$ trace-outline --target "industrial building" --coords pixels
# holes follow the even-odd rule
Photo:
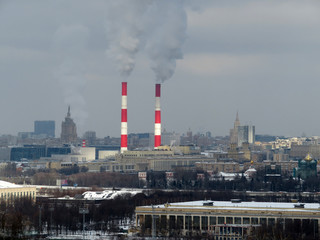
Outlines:
[[[195,166],[195,163],[213,160],[203,156],[198,155],[196,156],[175,156],[171,155],[172,153],[165,151],[127,151],[125,156],[121,154],[117,155],[115,159],[106,161],[97,161],[89,163],[83,163],[78,166],[85,166],[89,168],[89,172],[90,170],[96,171],[99,169],[99,165],[103,167],[106,171],[123,172],[134,172],[150,170],[157,171],[170,171],[176,168],[181,167],[188,167]]]
[[[320,218],[319,203],[289,203],[267,202],[242,202],[238,199],[234,199],[230,201],[196,201],[190,202],[170,203],[159,205],[136,207],[136,225],[140,230],[141,234],[147,236],[198,236],[209,237],[216,240],[238,240],[245,239],[257,228],[263,226],[274,226],[278,224],[284,229],[289,230],[295,226],[295,229],[304,227],[314,235],[314,239],[318,239]]]
[[[37,160],[44,157],[50,157],[55,154],[65,155],[71,153],[71,147],[48,147],[44,145],[26,145],[22,146],[13,147],[1,148],[0,151],[0,160],[12,161],[31,160]]]
[[[60,169],[65,167],[69,167],[78,166],[82,163],[89,163],[95,160],[96,154],[96,149],[93,147],[78,147],[72,149],[71,153],[65,154],[53,154],[52,153],[50,157],[42,157],[38,160],[35,160],[31,162],[29,162],[29,165],[33,168],[45,168]]]

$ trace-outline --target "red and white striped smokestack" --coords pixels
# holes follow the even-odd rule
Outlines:
[[[154,148],[157,149],[157,147],[161,145],[161,113],[160,104],[161,88],[161,84],[156,84],[155,87],[155,117],[154,142]]]
[[[122,82],[122,96],[121,115],[121,153],[123,153],[125,151],[127,151],[127,82]]]
[[[86,140],[84,138],[82,141],[82,147],[86,147]]]

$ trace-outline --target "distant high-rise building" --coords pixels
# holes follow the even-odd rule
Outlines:
[[[193,144],[193,134],[190,128],[189,129],[186,134],[186,135],[181,136],[180,139],[180,144],[183,145],[188,145]]]
[[[180,134],[173,132],[167,132],[164,128],[164,131],[162,133],[162,145],[166,145],[173,146],[173,145],[178,146],[180,145],[180,136],[181,138]]]
[[[96,132],[94,131],[88,131],[84,133],[83,138],[85,140],[86,140],[87,145],[94,145],[96,141]]]
[[[67,116],[65,117],[65,121],[62,122],[61,129],[61,141],[65,143],[73,143],[77,141],[77,138],[76,125],[71,117],[70,108],[70,106],[69,105]]]
[[[34,134],[34,132],[18,132],[18,138],[20,139],[24,139],[33,138]]]
[[[230,129],[230,141],[231,145],[233,143],[238,143],[238,127],[240,126],[239,115],[238,117],[238,113],[237,111],[236,119],[234,123],[234,128],[232,129]]]
[[[34,124],[34,134],[38,136],[41,136],[45,138],[47,137],[51,137],[54,138],[55,136],[55,121],[35,121]]]
[[[243,143],[255,144],[255,126],[247,125],[245,126],[239,126],[238,129],[238,146],[242,146]]]

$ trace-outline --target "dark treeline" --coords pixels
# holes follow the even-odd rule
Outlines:
[[[101,172],[97,173],[87,172],[81,172],[69,175],[62,175],[55,172],[38,172],[32,176],[32,180],[33,184],[43,184],[54,185],[57,178],[64,178],[68,180],[68,184],[71,185],[77,184],[79,186],[89,187],[93,186],[100,187],[117,187],[140,188],[144,187],[154,189],[166,189],[189,190],[211,190],[224,191],[228,190],[241,191],[276,191],[299,192],[320,192],[320,177],[317,176],[308,178],[307,180],[296,179],[287,174],[283,174],[282,176],[273,178],[266,178],[264,170],[258,170],[256,174],[250,179],[246,179],[241,173],[233,180],[227,180],[223,178],[211,178],[206,172],[200,171],[178,170],[174,172],[174,180],[167,180],[165,172],[157,172],[149,171],[147,175],[147,182],[139,181],[138,174],[110,172]],[[205,177],[200,180],[198,177],[198,173],[202,173]]]
[[[299,239],[306,240],[313,240],[318,239],[318,226],[308,219],[304,219],[302,222],[298,221],[294,221],[286,223],[285,225],[278,223],[272,226],[268,226],[264,225],[260,227],[255,229],[252,234],[248,238],[248,240],[301,240]]]
[[[211,190],[224,191],[228,190],[241,191],[274,191],[303,192],[320,192],[320,176],[311,177],[305,180],[297,179],[293,178],[290,174],[284,173],[280,176],[271,178],[266,176],[265,170],[258,170],[252,178],[246,179],[243,174],[239,174],[234,180],[228,180],[221,177],[210,177],[208,173],[202,170],[190,170],[178,169],[174,170],[174,179],[166,179],[166,172],[161,172],[147,171],[147,181],[139,181],[137,173],[105,172],[87,172],[88,168],[75,166],[70,168],[65,168],[58,170],[41,169],[37,171],[31,170],[25,172],[21,172],[15,168],[15,164],[8,164],[0,173],[4,180],[10,176],[10,180],[20,184],[24,183],[28,183],[40,185],[56,185],[56,179],[67,179],[70,186],[74,185],[86,187],[117,187],[140,188],[144,187],[154,189],[172,189],[195,190]],[[198,173],[203,174],[203,178],[199,178]]]
[[[167,180],[164,172],[148,172],[147,182],[145,183],[148,188],[173,189],[198,190],[211,190],[224,191],[228,190],[239,191],[269,191],[306,192],[320,192],[320,176],[311,177],[305,180],[297,179],[294,178],[287,173],[283,173],[280,177],[268,178],[264,170],[258,170],[252,178],[246,179],[243,174],[239,174],[234,180],[226,180],[223,178],[212,178],[205,172],[199,171],[178,170],[174,172],[174,179],[170,181]],[[198,173],[203,173],[204,177],[203,179],[198,179]]]
[[[21,199],[15,201],[14,204],[6,205],[3,201],[0,205],[0,239],[26,239],[26,233],[30,232],[34,228],[34,224],[38,216],[37,206],[29,199],[25,198]]]

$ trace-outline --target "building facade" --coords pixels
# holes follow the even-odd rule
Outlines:
[[[8,204],[14,203],[15,200],[23,198],[28,198],[35,202],[36,200],[36,187],[26,186],[22,185],[18,185],[3,181],[0,180],[0,198],[1,202],[4,202]]]
[[[244,143],[254,144],[255,142],[255,126],[247,125],[243,126],[239,126],[238,129],[238,145],[240,148],[243,144]]]
[[[306,145],[291,144],[291,149],[289,154],[291,158],[298,159],[304,158],[306,155],[310,153],[315,159],[320,159],[320,144],[304,144]]]
[[[238,127],[240,126],[239,115],[238,117],[238,113],[237,111],[236,119],[234,123],[234,128],[232,129],[230,129],[230,143],[233,144],[238,142]]]
[[[62,122],[61,129],[61,141],[64,143],[75,143],[77,140],[77,136],[76,125],[71,117],[70,108],[70,106],[69,105],[67,116],[65,117],[65,121]]]
[[[238,198],[230,201],[201,201],[174,203],[169,203],[161,205],[136,207],[136,225],[142,235],[149,236],[172,236],[176,237],[191,236],[200,236],[218,240],[239,240],[246,239],[257,228],[263,226],[273,226],[277,224],[285,230],[289,230],[304,226],[307,229],[314,235],[314,239],[318,239],[319,233],[320,212],[318,203],[289,203],[267,202],[241,202]]]
[[[54,138],[55,136],[55,121],[35,121],[34,124],[34,135],[44,138]]]

